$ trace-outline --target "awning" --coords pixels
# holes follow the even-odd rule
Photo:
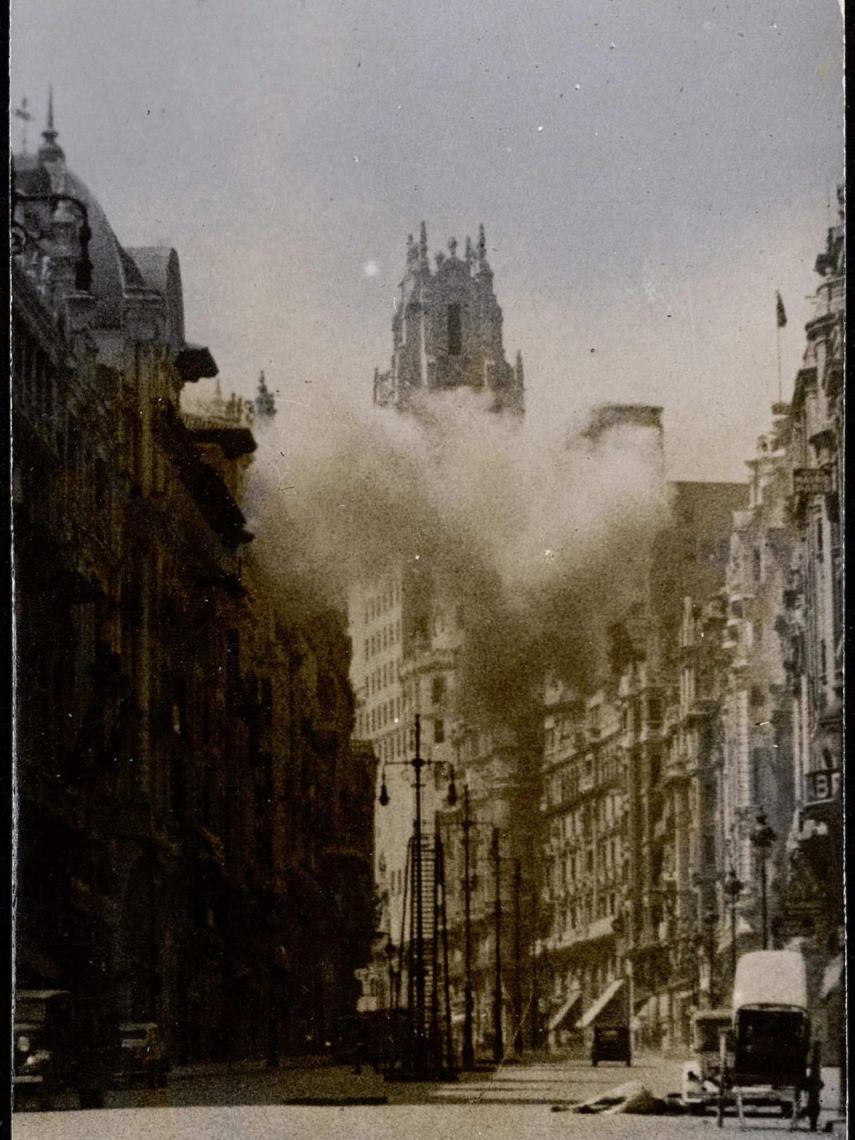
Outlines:
[[[589,1027],[608,1006],[624,984],[624,978],[618,978],[611,982],[577,1023],[577,1028],[583,1029]]]
[[[632,1028],[639,1029],[643,1025],[648,1023],[655,1022],[658,1005],[658,995],[654,994],[647,998],[634,1017],[632,1023]]]
[[[578,1004],[581,999],[581,989],[574,989],[555,1014],[549,1019],[548,1028],[551,1031],[557,1029]]]
[[[821,993],[822,1000],[827,999],[833,992],[840,988],[843,972],[843,955],[840,954],[828,964],[824,970]]]

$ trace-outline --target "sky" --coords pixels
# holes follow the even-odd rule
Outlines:
[[[27,145],[34,150],[53,83],[56,123],[69,165],[99,199],[123,245],[172,244],[181,256],[188,338],[209,345],[220,367],[224,390],[252,394],[260,368],[278,395],[281,417],[322,391],[368,403],[374,366],[388,367],[393,305],[404,264],[406,238],[425,219],[432,251],[485,225],[509,359],[523,351],[531,425],[568,421],[583,407],[608,399],[664,405],[668,474],[677,479],[741,479],[778,392],[775,291],[781,290],[789,320],[780,337],[784,398],[791,393],[817,280],[812,267],[836,213],[835,186],[843,171],[842,19],[837,0],[432,0],[12,0],[12,107],[25,96],[34,115]],[[20,148],[22,122],[13,118],[13,143]]]

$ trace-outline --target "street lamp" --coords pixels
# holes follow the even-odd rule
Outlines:
[[[710,1009],[715,1006],[715,960],[716,936],[718,917],[715,909],[709,908],[703,916],[703,924],[707,938],[706,949],[709,964],[708,985],[708,997]]]
[[[723,886],[723,890],[728,902],[730,910],[731,932],[731,960],[732,974],[735,979],[737,956],[737,906],[738,900],[745,885],[738,879],[734,866],[730,866]]]
[[[470,872],[470,830],[477,824],[471,819],[469,789],[465,784],[463,791],[463,819],[461,825],[463,829],[464,869],[464,992],[464,1017],[462,1059],[462,1066],[465,1071],[473,1071],[475,1067],[473,1032],[474,1000],[472,972],[471,888],[472,884]]]
[[[424,904],[422,846],[422,771],[425,766],[446,764],[444,761],[425,760],[421,754],[421,738],[420,715],[415,714],[415,751],[412,759],[400,761],[386,761],[387,765],[405,765],[414,768],[415,812],[412,861],[415,928],[415,960],[413,972],[415,983],[414,1071],[419,1075],[424,1075],[428,1070],[425,983],[426,978],[425,959]],[[390,798],[385,779],[385,764],[378,798],[381,806],[388,806]],[[453,767],[449,766],[452,771],[447,795],[448,806],[455,806],[457,798]]]
[[[495,1041],[494,1050],[499,1060],[504,1053],[501,1003],[496,994],[501,994],[501,926],[500,859],[497,846],[498,827],[472,818],[468,784],[464,785],[462,800],[463,815],[459,824],[463,831],[464,872],[463,879],[464,906],[464,1015],[462,1057],[462,1068],[467,1072],[475,1069],[473,954],[472,931],[472,891],[477,877],[471,874],[471,832],[474,828],[491,827],[495,885],[494,926],[496,937],[494,1000],[494,1019]],[[515,863],[515,955],[516,985],[515,996],[517,1024],[515,1047],[521,1051],[521,923],[520,912],[521,868],[518,859]]]
[[[522,873],[520,860],[515,858],[514,863],[514,1029],[513,1045],[515,1056],[520,1057],[523,1051],[522,1028],[523,1015],[522,970],[521,909]]]
[[[770,850],[778,836],[768,823],[765,812],[760,812],[756,818],[756,827],[751,831],[750,841],[756,852],[760,864],[762,945],[764,950],[768,948],[767,863]]]
[[[502,966],[501,955],[501,878],[500,832],[498,827],[494,827],[492,833],[492,855],[494,867],[495,896],[494,903],[495,970],[494,987],[494,1037],[493,1046],[494,1060],[498,1063],[502,1061],[504,1053],[503,1020]]]

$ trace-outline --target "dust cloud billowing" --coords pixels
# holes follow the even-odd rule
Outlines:
[[[391,557],[416,558],[448,583],[465,616],[463,713],[477,710],[511,722],[540,691],[546,668],[576,689],[586,690],[601,674],[606,624],[617,619],[642,588],[650,540],[666,509],[658,436],[651,428],[619,428],[594,443],[583,435],[585,417],[534,433],[525,422],[489,414],[481,396],[468,390],[431,394],[428,403],[408,414],[347,403],[309,384],[305,401],[281,404],[275,420],[257,431],[259,447],[250,474],[245,507],[255,538],[255,555],[295,615],[344,604],[350,582],[382,570]]]

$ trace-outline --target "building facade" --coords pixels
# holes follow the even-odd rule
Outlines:
[[[246,407],[234,400],[204,416],[181,411],[182,389],[217,370],[210,351],[185,340],[180,266],[174,249],[124,249],[89,189],[68,169],[51,122],[36,156],[16,156],[13,213],[13,451],[16,662],[16,784],[18,795],[16,982],[19,988],[68,988],[90,1003],[108,1035],[121,1020],[157,1020],[174,1061],[265,1056],[322,1046],[357,1000],[354,971],[369,953],[373,916],[371,888],[373,755],[351,747],[353,703],[348,680],[349,642],[338,614],[295,623],[277,603],[275,588],[249,554],[251,538],[239,502],[255,443]]]
[[[546,691],[543,780],[545,911],[548,932],[539,947],[542,971],[548,981],[548,1046],[557,1051],[585,1044],[586,1032],[598,1019],[625,1020],[628,1013],[628,998],[619,924],[615,922],[622,908],[626,870],[625,777],[621,747],[621,718],[615,691],[602,690],[586,699],[571,695],[561,685],[549,684]]]
[[[790,852],[787,888],[781,900],[781,936],[799,936],[811,963],[811,993],[831,1054],[835,1046],[843,1064],[845,1033],[843,887],[843,653],[844,649],[842,548],[844,476],[843,410],[845,275],[844,190],[838,189],[839,221],[827,231],[826,245],[815,263],[819,277],[813,317],[806,326],[806,348],[801,368],[796,377],[790,413],[789,459],[791,471],[790,522],[794,554],[783,616],[787,649],[786,667],[791,699],[795,809],[788,835]]]

